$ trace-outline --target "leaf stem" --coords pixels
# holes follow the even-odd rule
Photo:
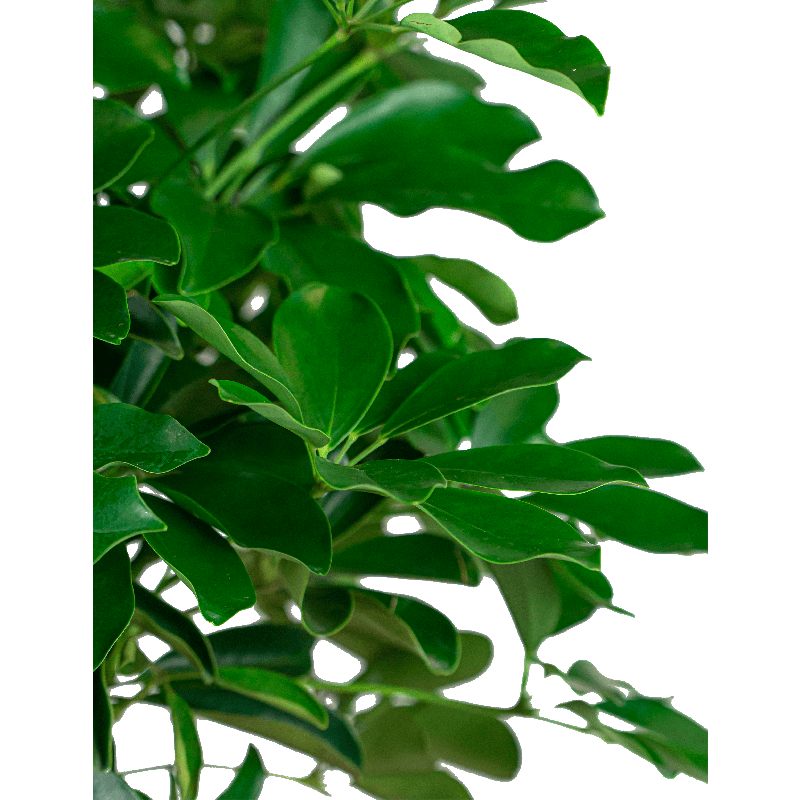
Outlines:
[[[348,462],[350,466],[354,466],[362,461],[365,457],[369,455],[385,443],[386,440],[379,437],[372,445],[370,445],[359,453],[352,459]]]

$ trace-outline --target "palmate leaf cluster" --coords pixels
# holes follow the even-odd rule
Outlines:
[[[499,347],[461,322],[430,288],[432,276],[460,291],[497,325],[516,319],[515,295],[501,279],[473,262],[428,255],[400,258],[372,249],[362,238],[361,203],[373,203],[404,217],[436,206],[464,210],[498,221],[528,240],[552,243],[604,216],[585,176],[559,160],[512,172],[505,166],[514,152],[540,138],[535,125],[516,108],[482,102],[479,75],[423,51],[418,33],[572,91],[602,115],[610,70],[586,37],[568,37],[548,21],[506,2],[444,22],[464,1],[441,2],[435,14],[404,14],[386,0],[341,3],[324,0],[95,2],[95,81],[105,92],[94,103],[94,728],[95,798],[141,798],[116,771],[112,724],[135,702],[168,707],[176,736],[171,796],[193,800],[203,762],[195,719],[204,717],[313,755],[320,765],[303,783],[320,789],[325,768],[345,769],[356,785],[375,798],[468,798],[447,764],[500,780],[513,779],[522,757],[506,719],[514,715],[542,719],[523,690],[515,708],[489,708],[448,700],[441,691],[479,676],[492,660],[491,640],[456,628],[441,611],[413,597],[367,590],[363,576],[394,576],[476,586],[486,575],[497,582],[525,647],[527,670],[544,641],[614,606],[612,589],[601,571],[601,542],[610,539],[653,553],[698,553],[707,550],[706,513],[649,488],[647,480],[702,469],[690,452],[673,442],[613,435],[559,444],[545,433],[558,404],[557,381],[587,357],[564,342],[547,339],[513,340]],[[706,780],[707,732],[663,698],[650,698],[580,660],[566,672],[544,665],[574,690],[575,727],[651,761],[667,778],[680,773]],[[311,649],[324,637],[361,659],[362,673],[344,686],[319,681],[312,672]],[[221,799],[257,798],[267,774],[253,746]],[[301,154],[292,145],[332,109],[345,104],[349,113]],[[192,620],[195,613],[216,626],[255,606],[261,621],[204,635]],[[178,583],[192,589],[198,606],[182,613],[161,596]],[[171,649],[153,663],[137,644],[143,634],[155,635]],[[415,516],[420,532],[389,536],[386,522],[396,515]],[[168,572],[152,591],[139,580],[147,568],[164,562]],[[161,112],[148,118],[140,102],[157,88],[164,100]],[[358,714],[355,700],[375,693],[378,705]],[[607,713],[635,727],[626,733],[602,722]],[[132,699],[110,691],[124,682],[139,687]]]

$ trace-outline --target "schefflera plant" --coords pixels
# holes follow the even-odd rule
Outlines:
[[[535,125],[516,108],[482,102],[478,74],[424,51],[419,34],[569,90],[603,114],[610,71],[595,45],[509,3],[443,20],[466,4],[443,0],[433,14],[407,14],[388,0],[244,0],[237,2],[100,1],[95,11],[94,204],[94,798],[143,798],[116,770],[112,726],[136,702],[169,708],[176,742],[170,797],[194,800],[204,762],[195,719],[207,718],[310,754],[319,765],[302,783],[323,791],[325,769],[344,769],[367,795],[388,800],[469,798],[447,764],[502,781],[514,778],[522,756],[506,719],[517,716],[547,721],[525,690],[527,671],[538,663],[573,689],[574,729],[624,747],[670,777],[680,773],[707,780],[707,731],[661,698],[648,697],[581,660],[565,671],[538,659],[542,642],[589,619],[597,607],[619,612],[601,568],[601,542],[610,539],[652,553],[699,553],[707,551],[707,514],[648,487],[647,480],[702,469],[690,452],[674,442],[614,435],[561,443],[545,433],[558,404],[557,382],[587,356],[552,339],[513,340],[499,347],[461,322],[430,287],[432,276],[464,294],[495,324],[516,319],[515,294],[500,278],[471,261],[427,255],[400,258],[372,249],[363,238],[361,204],[372,203],[402,217],[440,206],[480,214],[535,242],[553,242],[602,218],[597,198],[584,175],[560,160],[513,172],[506,165],[516,151],[540,138]],[[497,582],[526,651],[519,702],[509,709],[451,701],[441,692],[481,675],[493,658],[490,638],[455,626],[441,611],[413,597],[365,589],[363,576],[415,578],[475,586],[486,576]],[[321,681],[312,670],[311,650],[323,638],[360,658],[361,673],[345,685]],[[253,745],[220,800],[257,798],[268,773]],[[302,153],[293,144],[337,106],[347,114]],[[195,623],[198,614],[216,627],[254,606],[260,621],[203,635]],[[194,592],[197,606],[181,612],[163,594],[179,584]],[[388,536],[387,521],[400,514],[417,518],[420,532]],[[144,634],[159,638],[170,651],[152,662],[138,645]],[[163,580],[148,590],[141,576],[157,564],[167,565]],[[633,727],[626,732],[603,723],[607,713]],[[357,699],[374,694],[378,704],[360,713]],[[145,113],[160,96],[160,113]]]

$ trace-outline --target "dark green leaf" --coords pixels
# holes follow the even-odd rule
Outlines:
[[[140,586],[134,584],[137,618],[144,627],[190,661],[194,668],[200,672],[205,680],[209,681],[218,673],[212,650],[207,640],[194,624],[180,612],[154,594]]]
[[[568,496],[538,494],[524,500],[529,503],[576,518],[586,523],[604,537],[614,539],[632,547],[654,553],[706,553],[708,546],[708,514],[704,511],[654,491],[631,486],[609,485],[585,494]]]
[[[220,398],[227,402],[246,406],[265,418],[295,433],[306,441],[314,448],[324,447],[330,443],[329,437],[321,431],[303,424],[281,407],[271,402],[256,390],[234,381],[222,380],[212,380],[209,382],[218,389]]]
[[[93,800],[139,800],[137,795],[120,776],[112,772],[101,772],[95,771],[93,774]]]
[[[428,579],[477,586],[480,581],[480,574],[472,555],[450,539],[427,533],[376,538],[348,548],[335,555],[331,568],[333,572],[361,575],[375,575],[419,579]]]
[[[435,12],[435,16],[441,19],[448,16],[458,9],[470,4],[471,0],[439,0]],[[533,4],[537,3],[546,2],[546,0],[493,0],[492,7],[496,9],[510,8]]]
[[[599,50],[584,36],[568,37],[550,21],[524,11],[503,10],[477,11],[446,22],[426,13],[411,14],[401,21],[400,25],[440,40],[462,51],[476,55],[498,64],[527,73],[550,83],[572,91],[585,99],[599,115],[603,114],[608,89],[609,71]]]
[[[144,149],[154,137],[154,132],[150,124],[136,115],[129,107],[112,100],[93,100],[93,192],[98,192],[121,178],[130,168]]]
[[[503,394],[493,398],[477,410],[470,438],[473,447],[480,448],[489,446],[526,443],[536,438],[544,436],[545,425],[554,414],[559,402],[558,390],[556,383],[541,387],[533,387]]]
[[[444,768],[421,772],[397,773],[386,774],[376,773],[362,774],[355,784],[372,796],[387,800],[472,800],[472,796],[463,784]]]
[[[357,489],[372,492],[393,498],[404,503],[414,503],[427,500],[434,488],[446,486],[447,482],[436,468],[419,460],[415,461],[396,459],[371,461],[354,467],[340,465],[317,456],[315,464],[320,477],[331,487],[342,490]]]
[[[167,264],[177,264],[180,258],[180,243],[174,228],[163,219],[123,206],[94,206],[93,219],[93,267],[104,267],[118,262],[139,261],[151,261]]]
[[[558,341],[549,339],[532,339],[523,341],[502,349],[470,353],[440,368],[415,390],[392,415],[384,426],[383,436],[397,435],[495,396],[512,390],[555,383],[581,361],[588,359],[570,346]]]
[[[128,334],[130,326],[130,321],[125,290],[113,279],[102,273],[93,271],[93,336],[103,341],[118,345]]]
[[[97,669],[121,634],[129,624],[134,610],[134,598],[131,582],[130,561],[124,545],[119,545],[109,551],[93,565],[93,612],[94,622],[93,669]]]
[[[628,466],[635,469],[646,478],[653,478],[675,476],[704,470],[702,466],[687,449],[676,443],[667,440],[625,436],[605,436],[568,442],[565,446],[594,456],[610,463]]]
[[[352,616],[354,609],[354,601],[349,589],[343,587],[329,586],[308,587],[304,592],[302,599],[302,621],[307,630],[318,636],[330,636],[340,631],[348,622]]]
[[[279,360],[289,376],[306,423],[326,433],[331,438],[331,447],[336,446],[360,421],[380,389],[390,365],[392,354],[391,333],[384,317],[372,301],[365,297],[334,286],[312,284],[293,294],[281,305],[275,317],[273,328],[274,345]]]
[[[176,776],[180,791],[181,800],[196,800],[199,787],[200,774],[203,762],[201,746],[194,719],[191,710],[185,700],[167,687],[165,691],[165,697],[169,707],[174,736],[175,766]]]
[[[94,407],[94,440],[93,463],[94,469],[117,463],[127,464],[149,473],[161,473],[168,472],[209,453],[209,448],[176,421],[167,415],[151,413],[135,406],[122,403],[114,403]]]
[[[253,745],[249,744],[244,760],[237,770],[235,777],[224,792],[216,800],[257,800],[261,795],[264,783],[268,775],[258,751]]]
[[[419,505],[465,547],[488,561],[496,563],[512,563],[545,556],[566,559],[595,569],[599,568],[599,547],[590,544],[571,526],[552,514],[544,513],[530,514],[531,506],[519,500],[467,489],[448,488],[436,490],[428,501]]]
[[[100,770],[111,769],[113,764],[113,743],[112,732],[113,718],[106,687],[103,678],[103,669],[98,667],[93,671],[93,729],[94,749],[96,765]]]
[[[408,83],[420,80],[436,80],[449,82],[457,85],[463,89],[473,93],[484,87],[485,83],[481,76],[472,70],[461,65],[441,58],[435,57],[424,51],[417,52],[406,50],[401,50],[385,58],[383,62],[388,70],[398,77],[397,83]]]
[[[171,499],[213,526],[225,532],[238,546],[277,552],[301,562],[318,574],[327,573],[331,557],[331,537],[327,520],[322,510],[309,493],[315,481],[307,448],[302,440],[283,428],[265,421],[229,426],[206,438],[212,453],[205,458],[187,465],[179,471],[152,482],[154,487],[168,495]]]
[[[94,500],[93,523],[93,561],[95,562],[117,544],[137,534],[152,530],[157,531],[166,529],[164,523],[156,517],[144,503],[137,489],[136,479],[132,476],[116,478],[109,478],[93,473],[93,490]],[[103,406],[96,406],[95,410],[101,408],[112,408],[120,404],[111,404]]]
[[[109,388],[122,402],[142,406],[148,402],[168,367],[169,363],[162,350],[155,346],[143,341],[133,341]]]
[[[131,318],[129,337],[153,344],[172,359],[179,360],[183,358],[183,349],[177,334],[177,326],[172,315],[167,316],[147,299],[136,292],[131,292],[128,298],[128,307]]]
[[[151,203],[153,210],[171,222],[178,231],[183,253],[180,283],[181,292],[190,295],[202,294],[226,285],[250,272],[256,265],[262,254],[277,238],[276,228],[269,218],[257,210],[241,206],[222,205],[202,198],[200,190],[182,180],[173,178],[165,181],[154,191]]]
[[[583,453],[558,446],[545,444],[511,444],[457,451],[426,457],[425,462],[434,465],[449,482],[509,490],[574,494],[588,491],[609,483],[622,482],[648,485],[639,473],[628,467],[615,466]]]
[[[149,532],[145,534],[146,541],[196,595],[200,612],[211,624],[220,625],[240,611],[251,607],[257,602],[252,582],[240,558],[231,545],[208,525],[177,506],[157,497],[149,496],[146,502],[167,525],[167,530],[160,532]]]

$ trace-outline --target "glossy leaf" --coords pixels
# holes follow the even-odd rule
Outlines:
[[[165,220],[134,209],[122,206],[95,206],[93,214],[93,267],[104,267],[118,262],[137,261],[151,261],[167,264],[177,264],[180,258],[180,243],[175,229]]]
[[[93,736],[95,760],[96,765],[100,770],[112,769],[114,748],[112,733],[113,718],[106,687],[104,681],[102,668],[95,668],[93,674]]]
[[[149,401],[158,382],[168,367],[168,363],[162,350],[148,343],[140,341],[133,341],[110,386],[111,392],[117,396],[122,402],[137,405],[144,405]]]
[[[629,467],[618,467],[582,453],[553,445],[543,444],[514,444],[455,451],[427,457],[424,462],[434,465],[448,481],[452,482],[507,490],[574,494],[588,491],[609,483],[622,482],[647,485],[639,473]]]
[[[175,178],[164,181],[153,194],[151,205],[154,212],[166,218],[178,231],[183,254],[180,281],[181,291],[188,295],[197,295],[220,288],[249,273],[256,265],[262,254],[277,238],[277,232],[271,220],[259,211],[248,207],[224,205],[203,198],[195,186]]]
[[[604,436],[568,442],[565,446],[594,456],[610,463],[628,466],[635,469],[646,478],[666,477],[686,474],[704,470],[699,462],[687,449],[676,443],[667,440],[625,436]]]
[[[95,271],[102,273],[121,285],[126,292],[132,289],[151,275],[155,266],[155,262],[147,261],[130,261],[128,262],[120,262],[104,267],[96,267]]]
[[[124,545],[119,545],[109,551],[93,565],[93,669],[97,669],[131,620],[134,610],[134,598],[131,582],[130,562]]]
[[[329,586],[317,586],[305,589],[302,598],[302,621],[305,628],[314,635],[321,636],[330,636],[340,631],[348,622],[352,616],[354,609],[354,600],[350,590],[345,587]]]
[[[538,78],[571,91],[584,98],[599,115],[603,114],[608,89],[609,71],[599,50],[584,36],[568,37],[552,23],[528,12],[511,10],[489,10],[476,12],[445,22],[430,14],[420,13],[411,14],[401,20],[400,25],[440,40],[462,51],[482,57],[494,63],[530,74]]]
[[[147,531],[158,531],[166,529],[164,523],[156,517],[144,503],[137,489],[136,479],[132,476],[116,478],[109,478],[93,473],[93,491],[94,499],[93,522],[93,561],[96,562],[114,546],[137,534]],[[94,408],[111,408],[120,404],[110,404]]]
[[[246,406],[265,418],[296,434],[306,441],[314,448],[324,447],[330,443],[329,437],[321,431],[303,424],[281,407],[271,402],[256,390],[234,381],[220,380],[212,380],[209,382],[218,389],[220,398],[227,402]]]
[[[119,345],[128,334],[130,326],[130,321],[125,290],[113,279],[102,273],[93,271],[93,336],[99,340]]]
[[[236,774],[233,780],[217,800],[259,800],[268,773],[264,765],[258,750],[250,743],[242,763],[237,769]]]
[[[349,547],[335,555],[331,568],[333,572],[358,575],[372,575],[419,579],[428,579],[477,586],[480,581],[480,573],[472,555],[450,539],[426,533],[380,537]]]
[[[581,361],[588,359],[570,346],[556,340],[544,339],[529,339],[499,350],[470,353],[440,368],[415,390],[390,417],[383,428],[383,436],[397,435],[414,429],[426,423],[512,390],[555,383]]]
[[[447,350],[458,348],[462,340],[462,327],[458,319],[453,312],[432,290],[423,272],[413,263],[412,259],[396,259],[395,264],[402,273],[412,293],[416,299],[421,313],[421,323],[422,331],[437,347],[441,347]],[[440,350],[433,353],[438,354]]]
[[[300,417],[299,406],[289,385],[289,379],[274,355],[263,342],[244,328],[208,312],[194,299],[171,295],[160,295],[154,302],[168,310],[216,349],[255,378],[274,394],[293,416]]]
[[[135,406],[122,403],[115,403],[94,407],[94,441],[93,462],[94,470],[112,464],[126,464],[151,473],[162,473],[171,471],[195,459],[205,457],[210,449],[176,421],[167,415],[151,413]]]
[[[655,491],[629,486],[606,486],[582,495],[567,496],[538,494],[524,500],[529,503],[576,518],[586,523],[604,537],[614,539],[635,548],[655,553],[706,553],[708,546],[708,513],[702,510]]]
[[[375,303],[385,318],[391,330],[396,354],[403,348],[408,339],[419,331],[420,323],[419,314],[403,278],[394,265],[392,259],[353,238],[319,225],[286,222],[281,224],[280,239],[265,255],[262,264],[266,269],[285,277],[293,289],[299,289],[308,284],[317,282],[340,287],[363,295]]]
[[[331,487],[342,490],[357,489],[372,492],[390,497],[404,503],[414,503],[423,501],[429,497],[434,488],[446,486],[446,481],[436,467],[421,461],[411,461],[398,459],[378,460],[360,464],[356,467],[345,466],[317,457],[315,464],[320,477]]]
[[[167,687],[165,691],[165,696],[170,712],[174,735],[175,767],[176,777],[180,790],[181,800],[196,800],[199,788],[200,774],[203,762],[201,745],[191,710],[185,700]]]
[[[98,192],[120,179],[131,167],[141,153],[154,137],[154,132],[150,124],[136,115],[133,110],[121,103],[111,100],[93,100],[93,191]]]
[[[308,492],[314,484],[314,477],[306,446],[300,438],[276,425],[266,421],[228,426],[206,438],[211,454],[151,483],[171,499],[211,525],[223,531],[240,547],[272,551],[297,560],[319,575],[328,572],[331,556],[331,539],[329,526],[323,511]]]
[[[523,389],[494,397],[477,410],[470,436],[472,447],[479,448],[498,445],[526,443],[544,437],[545,426],[555,413],[559,400],[557,385],[551,384],[546,386]]]
[[[516,299],[513,291],[500,277],[471,261],[463,259],[443,258],[433,255],[416,256],[411,260],[425,273],[432,275],[463,294],[468,299],[473,302],[490,322],[499,325],[510,323],[518,318]]]
[[[373,302],[365,297],[334,286],[312,284],[293,294],[281,305],[275,317],[273,328],[274,345],[279,361],[289,376],[302,411],[304,422],[324,432],[335,446],[357,425],[380,389],[390,365],[392,354],[391,334],[385,319]]]
[[[252,582],[240,558],[231,545],[208,525],[177,506],[158,497],[148,496],[147,503],[167,526],[165,531],[145,533],[145,538],[148,543],[194,593],[197,598],[200,612],[211,624],[220,625],[240,611],[251,607],[257,602]]]
[[[138,585],[133,585],[136,604],[137,618],[141,617],[143,626],[190,661],[194,668],[200,672],[205,680],[209,681],[217,674],[217,667],[208,641],[192,622],[179,611],[151,592]]]
[[[211,720],[275,741],[308,754],[334,767],[355,772],[361,764],[360,746],[349,725],[339,714],[329,711],[329,724],[325,730],[254,698],[217,686],[206,686],[196,681],[174,681],[172,686],[176,693],[183,697],[196,713]],[[163,703],[163,699],[158,695],[148,698],[148,702]]]
[[[118,774],[111,772],[104,772],[94,771],[93,776],[93,800],[139,800],[138,796]]]
[[[454,488],[437,489],[420,507],[469,550],[488,561],[496,563],[512,563],[545,556],[566,559],[595,569],[599,567],[599,547],[590,544],[571,526],[552,514],[542,513],[530,514],[529,510],[535,507],[521,501],[478,491]]]
[[[556,160],[523,170],[507,171],[503,166],[518,149],[540,138],[534,125],[515,108],[488,105],[453,84],[436,81],[420,81],[381,94],[355,107],[345,119],[319,138],[293,165],[293,174],[306,174],[316,163],[334,166],[337,178],[313,196],[314,203],[330,198],[378,204],[397,216],[412,216],[432,207],[452,208],[476,213],[505,224],[522,237],[541,242],[553,242],[603,217],[595,194],[585,177],[571,166]]]
[[[147,299],[136,292],[131,292],[128,296],[128,308],[131,318],[129,337],[153,344],[172,359],[179,360],[183,358],[183,349],[177,333],[175,321],[171,314],[167,316]]]

